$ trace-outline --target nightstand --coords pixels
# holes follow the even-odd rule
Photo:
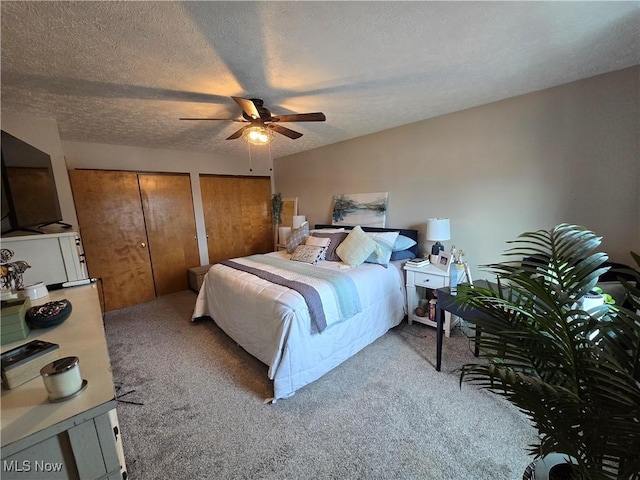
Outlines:
[[[410,266],[405,264],[404,269],[406,273],[406,293],[408,313],[408,323],[410,324],[414,321],[428,325],[433,327],[437,327],[437,323],[429,319],[427,311],[426,316],[422,317],[415,314],[415,309],[419,306],[420,300],[428,297],[426,290],[434,290],[442,287],[449,286],[449,273],[439,269],[431,264],[421,267]],[[444,332],[446,337],[450,337],[450,332],[452,316],[450,312],[445,311]]]

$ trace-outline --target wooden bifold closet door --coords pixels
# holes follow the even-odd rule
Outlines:
[[[190,179],[189,175],[163,174],[139,174],[138,179],[142,201],[156,294],[160,296],[188,289],[188,269],[200,265],[200,262]]]
[[[157,296],[188,289],[188,268],[199,265],[199,257],[189,175],[176,174],[140,174],[133,172],[90,170],[71,170],[70,175],[75,204],[89,273],[93,277],[102,278],[104,288],[105,310],[113,310],[151,300]]]
[[[271,185],[269,177],[238,177],[207,175],[200,175],[200,181],[209,256],[209,263],[214,263],[226,259],[258,253],[266,253],[273,250],[274,246],[273,226],[271,216]]]

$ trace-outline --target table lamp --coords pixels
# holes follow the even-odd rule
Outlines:
[[[448,219],[432,218],[427,220],[426,235],[427,240],[435,242],[432,248],[431,255],[439,255],[440,251],[444,250],[444,246],[439,242],[450,239],[450,220]]]
[[[300,227],[306,220],[306,216],[304,215],[294,215],[292,220],[293,224],[293,229],[296,229]]]
[[[288,238],[291,233],[292,227],[285,226],[287,227],[279,227],[278,230],[279,234],[278,241],[279,244],[285,245]]]

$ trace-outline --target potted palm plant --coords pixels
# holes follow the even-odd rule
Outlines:
[[[640,285],[640,271],[630,269],[625,277],[636,281],[622,280],[628,293],[625,306],[605,304],[586,311],[582,309],[580,300],[594,288],[600,276],[606,271],[606,254],[596,251],[601,241],[594,233],[574,225],[563,224],[547,231],[528,232],[519,236],[505,253],[510,259],[506,262],[483,266],[497,278],[483,285],[458,286],[458,300],[476,312],[470,319],[482,334],[477,340],[482,360],[462,366],[460,381],[472,383],[504,397],[526,414],[539,432],[540,443],[529,446],[541,467],[551,455],[561,454],[564,465],[547,475],[525,472],[525,478],[576,478],[584,480],[628,480],[640,478]],[[631,253],[639,267],[640,256]]]

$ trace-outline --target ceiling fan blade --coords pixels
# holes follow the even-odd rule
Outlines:
[[[292,139],[296,139],[301,137],[303,134],[279,125],[271,123],[268,127],[276,132],[288,137]]]
[[[293,114],[287,115],[277,115],[273,117],[273,121],[278,122],[304,122],[321,121],[325,121],[326,119],[325,115],[321,112],[316,112],[314,113]]]
[[[244,124],[245,120],[235,119],[215,118],[192,118],[182,117],[178,119],[181,120],[205,120],[222,121],[243,122]]]
[[[239,97],[234,97],[230,97],[237,103],[248,116],[255,119],[260,118],[260,114],[257,107],[252,100]]]
[[[226,140],[231,140],[239,138],[245,130],[251,126],[251,124],[249,124],[244,126],[228,137]]]

